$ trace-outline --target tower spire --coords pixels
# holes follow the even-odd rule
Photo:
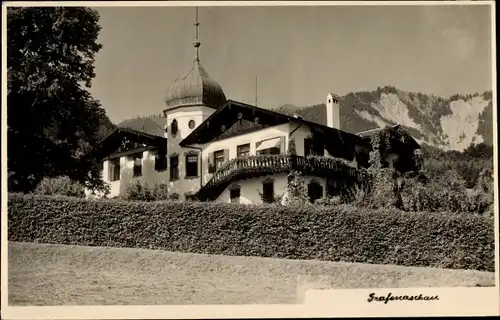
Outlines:
[[[199,26],[198,13],[198,7],[196,7],[196,20],[194,25],[195,27],[195,40],[193,43],[195,50],[195,61],[199,62],[199,48],[201,44],[198,38],[198,31]]]

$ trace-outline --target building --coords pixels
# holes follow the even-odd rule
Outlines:
[[[170,85],[165,92],[165,107],[162,117],[133,119],[124,122],[102,142],[98,151],[103,159],[103,179],[111,185],[111,197],[121,195],[132,181],[140,179],[152,184],[161,183],[168,185],[168,192],[172,198],[185,199],[192,197],[209,201],[251,203],[270,202],[280,196],[286,197],[287,175],[291,168],[301,172],[308,187],[309,195],[312,201],[326,195],[335,195],[342,186],[356,180],[360,167],[367,167],[370,148],[370,137],[377,129],[358,134],[349,133],[341,130],[339,96],[329,92],[326,98],[326,126],[236,101],[228,100],[221,86],[211,78],[201,65],[198,52],[200,44],[196,36],[195,46],[195,58],[189,71]],[[410,161],[414,150],[420,147],[413,138],[386,158],[387,164],[393,166]],[[292,139],[295,143],[296,153],[288,156],[288,147]]]

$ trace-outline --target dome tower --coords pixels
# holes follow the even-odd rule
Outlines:
[[[199,57],[199,52],[200,42],[198,38],[198,30],[199,26],[198,17],[198,8],[196,8],[196,23],[194,24],[196,35],[193,45],[195,49],[195,58],[192,66],[188,72],[168,86],[165,92],[165,98],[166,108],[164,112],[166,116],[173,110],[183,107],[202,106],[214,109],[221,107],[226,101],[226,97],[221,87],[216,81],[212,79],[201,65]]]

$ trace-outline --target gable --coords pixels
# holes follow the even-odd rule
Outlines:
[[[155,136],[164,137],[165,129],[165,125],[167,124],[167,120],[164,116],[160,117],[157,116],[153,117],[142,117],[125,120],[116,126],[120,128],[125,128],[144,133]]]
[[[111,157],[121,155],[125,155],[129,153],[134,153],[147,150],[167,148],[167,139],[159,136],[153,135],[127,128],[122,128],[118,127],[109,135],[101,141],[97,148],[90,152],[100,160]]]
[[[244,134],[269,127],[269,125],[260,124],[256,124],[255,122],[244,119],[239,119],[233,124],[225,131],[220,133],[218,137],[215,138],[216,140],[221,139],[223,139],[242,134]]]
[[[226,104],[212,114],[201,124],[186,137],[180,144],[182,146],[207,143],[219,138],[220,140],[224,133],[224,137],[234,136],[270,127],[292,122],[309,127],[312,133],[324,137],[324,141],[334,140],[340,144],[350,148],[362,139],[359,136],[337,129],[322,125],[299,118],[290,116],[273,111],[234,101],[229,100]]]
[[[273,112],[269,110],[263,109],[240,103],[230,101],[225,105],[216,111],[186,137],[180,144],[183,146],[191,144],[201,144],[220,139],[247,133],[265,128],[291,122],[288,116]]]

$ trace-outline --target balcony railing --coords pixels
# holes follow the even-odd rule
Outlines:
[[[225,186],[227,183],[239,178],[249,178],[274,173],[289,172],[293,170],[299,171],[304,175],[314,175],[327,177],[341,174],[349,176],[358,181],[361,171],[353,166],[346,160],[335,158],[316,156],[305,157],[294,155],[280,154],[278,155],[264,155],[243,157],[230,160],[213,174],[210,180],[200,189],[199,196],[205,198],[203,195],[211,189],[218,189],[217,186]]]

